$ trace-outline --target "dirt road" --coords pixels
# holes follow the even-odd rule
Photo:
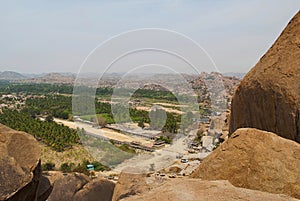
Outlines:
[[[154,143],[146,139],[133,136],[126,135],[121,133],[119,133],[113,130],[105,128],[99,129],[100,128],[95,128],[88,124],[80,122],[72,122],[65,120],[54,118],[54,120],[55,122],[60,123],[64,125],[74,129],[79,128],[81,129],[82,128],[86,131],[103,137],[107,138],[124,142],[130,142],[134,141],[139,142],[143,145],[145,146],[149,146],[153,144]]]

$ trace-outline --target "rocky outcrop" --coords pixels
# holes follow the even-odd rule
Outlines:
[[[290,22],[273,45],[250,72],[244,78],[236,91],[232,101],[230,128],[230,133],[233,133],[237,128],[246,127],[257,128],[263,130],[273,132],[285,138],[300,142],[300,12],[298,12]]]
[[[272,133],[255,129],[242,128],[237,130],[232,136],[206,158],[203,162],[192,175],[193,178],[199,178],[207,180],[229,180],[234,186],[274,193],[286,194],[296,198],[300,198],[300,144],[293,141],[282,138]]]
[[[77,173],[73,173],[63,177],[58,177],[58,180],[54,181],[54,185],[53,190],[51,194],[48,199],[48,201],[63,201],[61,200],[68,201],[111,201],[114,189],[114,183],[105,179],[101,178],[92,180],[86,175]]]
[[[275,194],[246,189],[240,188],[235,187],[227,181],[204,181],[197,179],[185,179],[177,179],[171,180],[164,184],[159,187],[153,189],[140,195],[133,196],[122,200],[123,201],[167,201],[171,200],[182,201],[194,201],[198,200],[209,201],[213,200],[218,201],[237,201],[246,200],[265,201],[269,200],[276,201],[296,201],[296,199],[291,198],[285,195]]]
[[[115,185],[114,183],[108,180],[101,178],[100,179],[96,179],[90,182],[83,187],[80,191],[75,194],[74,199],[76,201],[111,201],[112,199],[113,194]]]
[[[37,198],[37,192],[41,174],[40,154],[40,150],[38,144],[34,138],[30,135],[26,133],[13,130],[1,124],[0,125],[0,200],[19,201],[35,201]]]
[[[48,201],[62,201],[60,200],[69,201],[73,201],[73,198],[76,193],[81,189],[82,189],[84,185],[88,183],[90,180],[91,179],[87,176],[83,174],[80,174],[74,173],[61,178],[54,182],[54,186],[51,194],[48,199]]]
[[[123,198],[138,194],[148,191],[150,188],[146,181],[146,175],[141,172],[141,171],[134,168],[129,168],[125,170],[124,170],[120,175],[114,191],[112,201],[117,201],[123,199]]]

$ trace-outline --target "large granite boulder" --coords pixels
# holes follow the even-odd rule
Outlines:
[[[111,201],[114,189],[114,183],[103,178],[99,178],[94,180],[92,180],[87,176],[83,174],[77,173],[73,173],[62,177],[56,177],[58,178],[54,183],[53,190],[47,201],[63,201],[61,200],[68,201]]]
[[[146,180],[146,174],[140,170],[135,168],[126,168],[126,169],[122,171],[119,177],[118,181],[114,190],[112,201],[117,201],[127,197],[149,191],[150,187],[147,183]]]
[[[239,201],[245,200],[258,201],[295,201],[298,199],[294,199],[285,195],[275,194],[240,188],[235,187],[227,181],[203,181],[199,179],[183,179],[177,179],[171,180],[158,187],[139,195],[137,195],[123,199],[121,201],[168,201],[172,200],[177,201]]]
[[[60,200],[69,201],[73,201],[73,198],[75,194],[87,184],[90,180],[90,178],[84,174],[74,173],[75,174],[70,174],[55,181],[53,185],[53,189],[51,194],[48,199],[48,201],[62,201]]]
[[[41,172],[40,155],[41,155],[39,146],[34,137],[26,133],[13,130],[1,124],[0,125],[0,200],[19,201],[35,201],[37,198],[37,193]]]
[[[250,72],[244,77],[236,91],[232,101],[230,128],[230,134],[239,128],[244,127],[259,128],[257,129],[273,132],[285,138],[300,142],[300,12],[298,12],[290,22],[273,45]]]
[[[199,178],[207,180],[227,180],[237,187],[240,187],[274,193],[285,194],[296,198],[300,198],[300,145],[296,142],[282,138],[275,134],[269,132],[253,129],[241,128],[236,131],[229,139],[222,144],[204,160],[191,176],[194,178]]]
[[[103,178],[101,178],[93,180],[85,185],[80,191],[76,193],[74,197],[74,201],[111,201],[112,199],[113,194],[115,185],[113,182]]]

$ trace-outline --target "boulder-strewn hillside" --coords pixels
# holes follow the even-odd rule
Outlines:
[[[300,198],[300,145],[296,142],[282,138],[272,133],[249,128],[240,128],[232,136],[217,149],[205,159],[192,175],[193,178],[199,178],[207,180],[227,180],[237,187],[240,187],[274,193],[289,195],[296,198]]]
[[[37,196],[37,190],[39,185],[41,174],[40,156],[40,152],[39,145],[32,136],[26,133],[13,130],[1,124],[0,125],[0,200],[19,201],[32,201],[36,200]]]
[[[243,127],[250,127],[273,132],[285,138],[300,142],[300,12],[298,12],[290,22],[273,45],[250,72],[245,77],[236,91],[232,101],[232,106],[230,128],[230,133],[232,133],[237,129]]]
[[[144,193],[140,195],[136,195],[125,199],[120,199],[123,201],[167,201],[171,200],[178,201],[240,201],[244,200],[259,201],[296,201],[296,199],[291,198],[285,195],[275,194],[246,189],[240,188],[235,187],[227,181],[203,181],[199,179],[176,179],[169,181],[158,187]]]

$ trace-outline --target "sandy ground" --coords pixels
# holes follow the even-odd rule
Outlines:
[[[135,141],[139,142],[143,145],[148,146],[152,145],[153,142],[150,141],[143,138],[135,137],[136,136],[131,136],[116,132],[116,131],[110,129],[104,128],[100,129],[92,127],[91,125],[79,122],[72,122],[65,120],[55,118],[54,121],[58,123],[60,123],[64,125],[74,129],[79,128],[81,129],[82,128],[86,131],[97,135],[102,136],[107,138],[116,140],[120,141],[129,142]]]
[[[134,167],[147,172],[150,168],[152,163],[153,165],[154,163],[154,169],[157,171],[171,166],[178,163],[181,160],[176,159],[176,155],[182,154],[185,158],[188,154],[188,150],[187,145],[188,136],[182,136],[182,137],[176,140],[174,140],[172,145],[168,146],[167,147],[149,154],[147,154],[139,155],[125,161],[119,165],[114,169],[114,171],[119,172],[127,168],[134,166]],[[181,168],[185,167],[189,164],[183,164],[179,163],[182,167]]]
[[[184,112],[181,111],[176,109],[162,107],[162,109],[166,111],[167,112],[179,114],[183,114]],[[142,110],[150,112],[151,110],[151,108],[149,107],[142,106],[139,106],[135,107],[135,109],[140,110]]]

